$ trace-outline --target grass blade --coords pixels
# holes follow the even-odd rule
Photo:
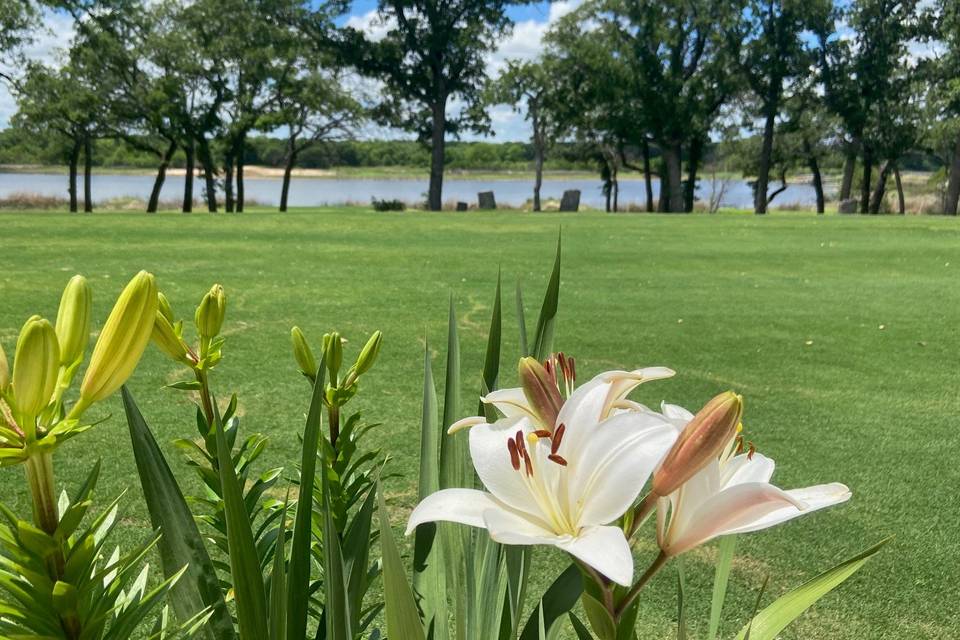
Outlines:
[[[262,640],[268,636],[266,595],[263,577],[260,569],[255,542],[239,479],[232,464],[219,464],[219,473],[223,497],[230,565],[233,581],[240,640]],[[219,460],[230,462],[232,458],[220,415],[214,401],[215,436]]]
[[[230,640],[237,637],[216,576],[215,570],[193,516],[166,460],[129,391],[123,386],[122,397],[138,472],[153,529],[171,533],[161,536],[157,545],[165,578],[170,578],[186,566],[186,572],[172,587],[169,598],[178,619],[182,621],[191,620],[209,607],[210,617],[201,635],[210,640]]]
[[[688,640],[688,636],[686,624],[685,599],[686,586],[685,583],[685,577],[682,562],[676,562],[677,570],[677,599],[678,615],[677,640]]]
[[[779,598],[753,617],[751,621],[737,636],[737,640],[744,640],[748,637],[753,640],[773,640],[785,628],[822,597],[842,583],[856,572],[890,540],[886,539],[855,556],[839,564]]]
[[[319,369],[316,376],[311,402],[304,430],[301,456],[299,497],[294,521],[287,588],[287,640],[302,640],[306,635],[309,600],[309,589],[311,562],[312,521],[313,509],[312,499],[313,495],[323,409],[323,396],[325,388],[325,354],[321,354]]]
[[[481,385],[481,395],[497,389],[498,384],[500,365],[502,334],[501,289],[501,279],[499,271],[484,361]],[[493,408],[486,405],[480,401],[477,415],[487,415],[488,419],[495,417]]]
[[[378,512],[380,527],[380,540],[383,563],[383,583],[387,637],[406,640],[424,640],[425,637],[412,590],[408,582],[390,523],[386,506],[379,484],[376,489],[378,500]]]
[[[557,248],[554,265],[544,298],[537,324],[533,354],[536,359],[542,361],[548,357],[552,351],[554,333],[559,297],[561,258],[561,238],[558,234]]]
[[[414,540],[413,585],[428,633],[433,640],[445,640],[449,637],[446,577],[446,569],[441,538],[438,534],[438,525],[434,523],[425,523],[416,528]],[[440,440],[443,436],[439,422],[438,403],[431,363],[429,344],[425,345],[421,433],[420,470],[418,492],[418,499],[422,500],[439,489],[440,483],[439,455],[440,449]]]
[[[736,535],[731,535],[720,538],[719,552],[715,575],[711,605],[711,612],[709,621],[708,640],[715,640],[720,629],[720,623],[733,559],[736,545]]]

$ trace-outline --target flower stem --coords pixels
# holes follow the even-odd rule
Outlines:
[[[329,418],[330,440],[331,446],[336,452],[336,446],[340,431],[340,409],[338,405],[331,404],[328,412]]]
[[[32,498],[34,521],[37,526],[47,534],[52,535],[56,532],[59,522],[59,518],[52,462],[52,454],[48,452],[31,453],[26,460],[25,467],[26,475]]]
[[[644,498],[634,511],[631,523],[629,528],[626,532],[626,537],[629,541],[650,515],[657,504],[657,497],[651,492]]]
[[[654,561],[637,582],[617,605],[615,611],[615,620],[619,621],[620,618],[626,610],[636,599],[641,591],[655,574],[665,565],[669,558],[662,550]]]

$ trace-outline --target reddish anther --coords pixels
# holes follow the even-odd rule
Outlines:
[[[553,462],[562,466],[567,466],[567,461],[562,457],[556,454],[548,454],[548,459]]]
[[[519,454],[521,458],[526,458],[528,457],[524,441],[524,437],[522,431],[517,431],[515,438],[515,446],[517,447]]]
[[[532,432],[539,438],[551,438],[554,436],[550,431],[543,429],[539,430]]]
[[[516,471],[520,471],[520,454],[515,442],[512,438],[507,441],[507,446],[510,456],[512,468]]]
[[[551,453],[556,454],[561,444],[563,436],[566,428],[564,423],[561,423],[557,428],[553,436],[551,449]]]

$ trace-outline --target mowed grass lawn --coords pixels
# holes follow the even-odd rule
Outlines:
[[[850,503],[765,532],[742,536],[732,579],[726,638],[739,629],[766,574],[772,575],[766,599],[891,534],[896,539],[836,594],[827,597],[783,637],[827,639],[954,638],[960,635],[960,464],[960,220],[921,217],[818,217],[803,214],[694,216],[571,214],[383,214],[364,209],[335,208],[281,213],[256,212],[240,215],[0,214],[0,340],[11,355],[20,324],[33,312],[54,317],[61,287],[73,273],[83,273],[93,282],[96,323],[101,323],[120,288],[139,268],[153,271],[178,314],[190,321],[196,303],[212,282],[222,282],[229,296],[226,357],[213,382],[220,396],[238,392],[245,428],[271,435],[268,461],[292,468],[308,399],[308,386],[294,368],[288,330],[298,323],[317,344],[323,331],[335,328],[351,339],[351,356],[374,328],[385,331],[384,349],[355,406],[371,421],[383,422],[377,442],[392,454],[389,494],[398,527],[415,500],[424,343],[428,336],[437,382],[442,385],[448,299],[454,297],[462,341],[465,415],[474,410],[480,364],[498,269],[505,282],[503,384],[513,384],[517,346],[513,290],[518,279],[525,289],[528,327],[533,324],[552,261],[558,228],[563,230],[563,271],[556,346],[577,357],[581,380],[607,369],[664,364],[677,370],[676,378],[643,386],[634,397],[655,407],[663,399],[693,408],[726,388],[745,394],[747,437],[779,463],[775,479],[784,488],[843,480],[855,494]],[[99,456],[103,458],[102,502],[126,489],[125,544],[146,535],[147,523],[118,397],[93,411],[113,418],[57,452],[58,477],[73,486]],[[177,367],[151,347],[129,384],[171,458],[177,458],[171,439],[196,435],[187,394],[162,388],[179,378]],[[669,567],[654,580],[646,595],[640,638],[669,638],[674,626],[676,573]],[[684,557],[694,638],[705,635],[715,544]],[[28,514],[19,469],[1,470],[4,502]],[[544,575],[561,566],[559,557],[542,549],[537,556]],[[654,556],[652,541],[639,548],[638,571]],[[191,475],[178,461],[173,465],[184,480]]]

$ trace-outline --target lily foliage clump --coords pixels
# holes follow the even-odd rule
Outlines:
[[[379,427],[348,407],[365,387],[384,342],[378,330],[350,357],[350,343],[333,330],[313,344],[298,326],[291,329],[293,361],[309,395],[297,463],[285,468],[263,466],[268,437],[242,429],[237,395],[216,392],[216,369],[226,356],[227,293],[216,284],[203,296],[190,324],[179,318],[151,275],[142,272],[125,289],[99,336],[77,395],[70,388],[83,363],[90,329],[90,289],[79,275],[66,288],[55,326],[35,316],[22,329],[11,367],[0,349],[0,466],[23,466],[34,510],[27,520],[0,505],[0,638],[201,638],[212,640],[400,639],[445,640],[635,639],[645,589],[668,565],[677,567],[677,638],[688,638],[683,571],[677,557],[719,538],[707,638],[771,640],[815,602],[855,573],[884,543],[865,550],[761,608],[766,581],[760,588],[755,610],[734,635],[725,635],[723,609],[737,538],[849,500],[852,492],[840,482],[783,491],[771,482],[775,463],[746,439],[743,397],[729,390],[718,394],[693,412],[666,402],[654,410],[629,398],[634,388],[675,375],[664,365],[609,371],[580,380],[575,359],[553,349],[560,285],[559,246],[536,325],[528,333],[522,291],[516,290],[519,345],[516,387],[500,386],[503,332],[501,286],[497,283],[481,375],[473,394],[463,395],[456,313],[450,302],[442,405],[436,389],[429,346],[425,348],[417,503],[407,519],[408,545],[395,535],[382,483],[413,482],[389,475],[389,457],[372,443]],[[150,339],[183,373],[170,392],[188,394],[194,409],[182,416],[177,460],[168,461],[129,390],[121,389],[133,452],[153,531],[138,548],[124,553],[106,546],[118,519],[118,500],[90,517],[99,464],[72,494],[56,492],[52,456],[61,444],[92,427],[86,412],[126,383]],[[164,576],[150,580],[145,561],[157,556]],[[186,469],[197,476],[186,493],[178,480]],[[553,580],[541,594],[534,591],[544,575]],[[537,546],[553,547],[553,554],[534,553]]]

